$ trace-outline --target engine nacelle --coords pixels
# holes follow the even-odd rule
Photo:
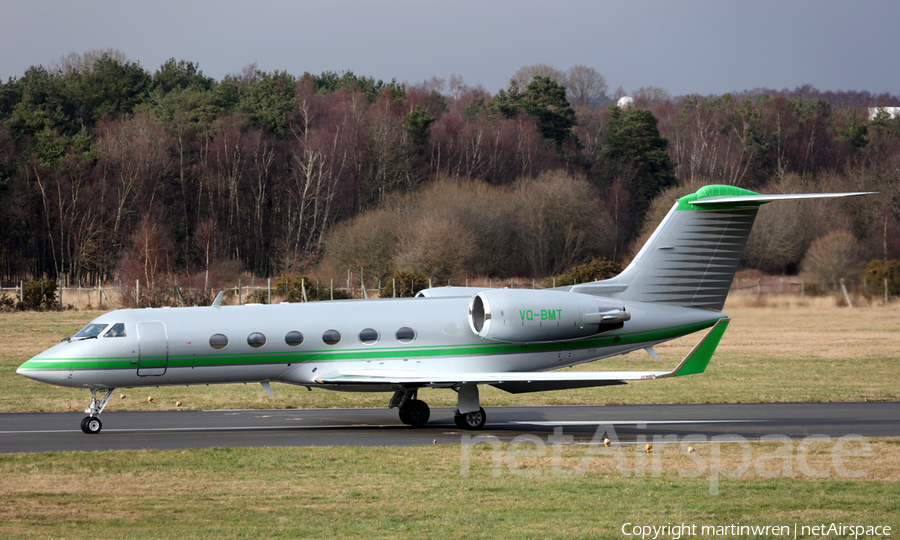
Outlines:
[[[591,336],[600,332],[621,328],[630,317],[621,300],[570,292],[549,290],[528,290],[494,289],[480,292],[470,299],[468,320],[472,332],[485,339],[514,342],[541,342],[574,339]]]

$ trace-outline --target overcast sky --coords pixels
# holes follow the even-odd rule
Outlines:
[[[594,68],[606,77],[612,93],[620,84],[628,93],[642,86],[658,86],[673,94],[712,94],[763,87],[782,89],[809,83],[822,90],[862,90],[900,94],[900,0],[834,0],[635,0],[613,1],[455,0],[288,1],[182,0],[126,1],[4,0],[0,12],[0,78],[20,77],[30,65],[46,65],[71,52],[115,48],[153,73],[168,57],[194,61],[206,75],[219,79],[254,62],[264,71],[283,70],[295,74],[350,70],[359,75],[411,83],[458,74],[472,87],[479,84],[492,93],[506,86],[514,72],[524,65],[542,63],[565,69],[579,63]]]

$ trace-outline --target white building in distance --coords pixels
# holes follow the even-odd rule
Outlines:
[[[624,110],[634,107],[634,99],[629,96],[624,96],[619,99],[617,103],[617,107]]]

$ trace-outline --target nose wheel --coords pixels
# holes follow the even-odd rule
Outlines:
[[[87,434],[96,434],[100,432],[102,428],[102,423],[99,418],[99,415],[105,407],[112,395],[114,388],[108,389],[91,389],[92,400],[89,407],[84,411],[89,415],[82,420],[81,425],[82,431]],[[98,398],[98,392],[107,392],[99,400]]]
[[[88,416],[83,419],[81,423],[81,428],[84,433],[89,434],[94,434],[99,433],[102,428],[102,423],[98,417],[92,417]]]

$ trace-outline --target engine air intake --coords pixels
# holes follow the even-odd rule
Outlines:
[[[621,328],[630,318],[621,300],[569,292],[549,290],[520,290],[498,289],[479,292],[470,299],[468,319],[471,330],[482,338],[498,341],[521,342],[541,342],[574,339],[591,336],[598,333]]]

